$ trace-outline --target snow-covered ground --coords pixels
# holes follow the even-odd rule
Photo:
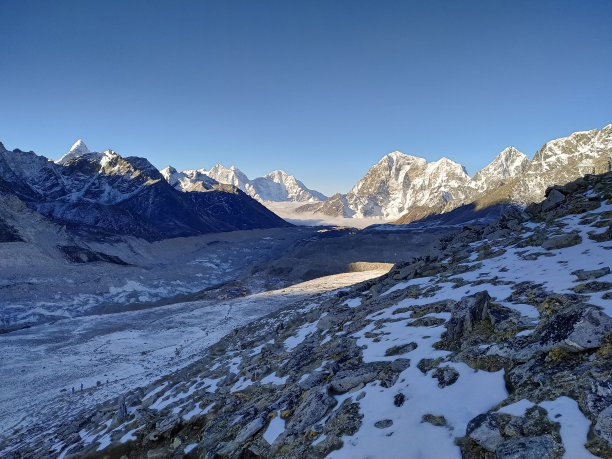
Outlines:
[[[341,274],[313,280],[282,289],[243,297],[223,302],[201,301],[174,304],[147,309],[120,313],[69,318],[6,334],[0,335],[0,388],[0,430],[7,432],[42,421],[61,421],[60,413],[80,411],[135,387],[143,386],[198,359],[204,350],[234,329],[290,303],[383,275],[386,271],[367,271]]]

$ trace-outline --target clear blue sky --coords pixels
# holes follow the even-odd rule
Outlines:
[[[252,178],[278,168],[296,175],[309,186],[325,193],[345,192],[384,154],[396,150],[434,160],[446,156],[464,164],[472,175],[505,147],[512,144],[531,157],[544,141],[612,123],[612,3],[608,1],[396,1],[154,1],[55,1],[0,0],[0,139],[9,148],[21,147],[57,159],[80,136],[95,151],[111,147],[121,154],[146,156],[160,169],[170,163],[179,169],[235,164]]]

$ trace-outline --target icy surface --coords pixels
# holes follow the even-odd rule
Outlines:
[[[279,410],[276,416],[272,418],[266,430],[263,435],[263,438],[270,444],[272,444],[280,434],[284,432],[285,428],[285,421],[281,418]]]

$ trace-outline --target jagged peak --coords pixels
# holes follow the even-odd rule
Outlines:
[[[276,177],[285,178],[294,177],[291,175],[282,170],[278,169],[270,172],[265,175],[264,174],[264,178],[269,178]]]
[[[435,168],[446,167],[446,168],[459,169],[459,168],[465,172],[465,167],[461,164],[454,161],[446,157],[443,157],[438,160],[430,163],[429,164],[430,166]]]
[[[510,157],[529,158],[525,154],[520,151],[513,146],[508,146],[503,150],[496,156],[495,160],[500,159],[505,159]]]
[[[164,171],[166,171],[170,173],[177,173],[177,169],[170,165],[169,164],[166,168],[162,169],[162,173]]]
[[[455,165],[460,164],[446,157],[441,157],[439,160],[431,162],[433,163],[442,164],[448,164]]]
[[[3,143],[1,141],[0,143],[0,151],[6,151],[6,149]]]
[[[379,162],[382,162],[389,159],[396,160],[401,159],[420,160],[424,160],[424,158],[412,155],[409,155],[396,150],[384,156]]]
[[[409,156],[397,150],[394,151],[386,155],[387,156],[392,158],[396,158],[404,156]]]
[[[69,151],[69,153],[73,153],[84,154],[89,153],[91,152],[86,145],[82,139],[78,139],[72,146]]]
[[[55,162],[59,164],[64,164],[71,160],[71,159],[92,153],[85,144],[82,139],[78,139],[72,146],[69,151],[60,158],[60,159]]]

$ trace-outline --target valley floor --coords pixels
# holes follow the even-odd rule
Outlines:
[[[304,202],[272,202],[268,201],[264,203],[267,208],[291,223],[298,225],[309,226],[318,226],[327,225],[353,227],[361,229],[371,225],[386,223],[389,222],[382,218],[374,217],[352,218],[338,217],[334,217],[319,213],[297,212],[297,208],[303,206]]]
[[[95,315],[66,319],[6,334],[0,335],[0,366],[3,370],[0,375],[0,432],[10,432],[42,424],[49,428],[88,408],[136,387],[146,385],[197,360],[208,347],[233,330],[289,304],[332,291],[385,274],[385,269],[333,275],[298,284],[285,288],[224,301],[195,301],[113,314]]]

